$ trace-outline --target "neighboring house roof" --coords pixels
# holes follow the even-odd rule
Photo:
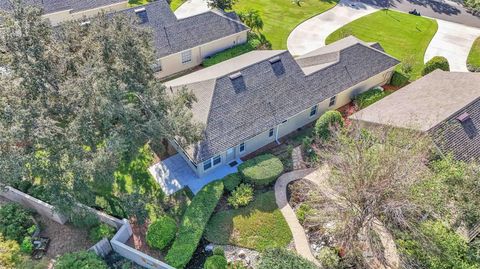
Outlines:
[[[41,8],[45,14],[47,14],[67,10],[71,10],[71,12],[75,12],[97,8],[127,1],[128,0],[23,0],[23,4],[35,6]],[[12,8],[10,0],[0,0],[0,8],[9,12]]]
[[[287,51],[254,51],[180,78],[167,82],[166,86],[175,91],[185,86],[196,94],[199,100],[193,106],[194,118],[206,125],[204,140],[186,150],[190,157],[197,162],[205,160],[282,123],[285,120],[369,78],[397,65],[399,61],[376,49],[372,48],[358,40],[337,51],[338,57],[330,61],[328,66],[324,66],[325,61],[315,62],[321,52],[311,56],[313,60],[306,57],[301,57],[302,61],[307,61],[310,67],[321,65],[316,71],[306,74],[297,60]],[[332,46],[339,45],[333,42]]]
[[[431,134],[436,145],[445,153],[453,153],[456,158],[461,160],[480,159],[480,136],[477,131],[480,126],[480,74],[464,72],[448,72],[437,70],[414,82],[351,116],[351,119],[375,124],[388,125],[403,128],[417,130]],[[458,117],[464,117],[463,122]]]
[[[248,27],[241,23],[233,13],[224,13],[220,11],[209,11],[189,17],[177,19],[173,12],[165,0],[161,0],[139,7],[127,9],[119,12],[118,13],[136,16],[135,10],[141,9],[145,9],[143,16],[144,20],[143,25],[152,29],[158,57],[163,57],[175,53],[190,49],[237,33],[248,30]]]

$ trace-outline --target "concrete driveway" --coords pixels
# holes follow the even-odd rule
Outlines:
[[[425,54],[424,59],[425,62],[436,56],[443,56],[448,59],[450,66],[450,70],[453,71],[467,72],[466,62],[471,47],[475,39],[480,36],[480,29],[442,20],[437,20],[438,26],[438,30],[428,47]]]
[[[206,11],[210,10],[209,8],[206,0],[188,0],[185,2],[179,7],[177,9],[174,13],[178,19],[189,17],[195,15],[206,12]]]
[[[325,41],[329,34],[346,24],[365,15],[375,12],[379,8],[349,0],[345,1],[341,1],[333,8],[306,21],[297,26],[290,34],[287,41],[288,50],[294,55],[302,55],[325,45]]]

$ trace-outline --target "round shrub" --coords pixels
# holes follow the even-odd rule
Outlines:
[[[245,181],[256,186],[264,186],[268,185],[276,180],[283,172],[284,168],[282,163],[280,159],[271,154],[264,154],[266,155],[261,155],[247,161],[239,165],[238,169]]]
[[[432,72],[437,69],[439,69],[445,71],[450,71],[448,60],[444,57],[440,56],[435,56],[426,63],[422,71],[422,74],[423,76],[428,74]]]
[[[106,224],[103,223],[91,229],[89,233],[90,240],[96,242],[101,240],[104,238],[106,238],[111,239],[115,233],[115,228],[112,227]]]
[[[315,124],[314,131],[317,136],[318,137],[325,140],[329,138],[331,134],[331,128],[335,126],[338,126],[343,127],[344,123],[341,113],[335,110],[325,112],[322,116],[321,115]]]
[[[23,240],[21,244],[20,243],[20,248],[21,252],[22,252],[26,254],[31,254],[33,250],[33,246],[32,239],[30,236],[25,236]]]
[[[244,184],[242,183],[233,191],[231,195],[227,200],[229,205],[236,209],[247,205],[253,200],[254,192],[252,187],[248,184]]]
[[[242,179],[240,173],[234,173],[228,175],[223,178],[224,188],[226,190],[230,192],[231,192],[240,184]]]
[[[147,244],[151,247],[156,248],[161,250],[168,246],[170,242],[174,239],[176,232],[177,227],[174,218],[166,216],[161,217],[150,225],[147,232],[146,237]]]
[[[32,219],[32,214],[27,210],[23,208],[19,205],[15,203],[9,203],[0,207],[0,233],[8,240],[14,240],[18,243],[21,244],[26,236],[30,236],[32,225],[34,228],[34,223]]]
[[[338,268],[340,263],[340,258],[338,254],[334,249],[327,247],[323,247],[320,251],[317,258],[319,259],[322,265],[326,268],[332,268],[330,269]]]
[[[58,258],[54,266],[55,269],[106,269],[108,268],[105,262],[98,256],[94,252],[86,251],[81,251],[77,252],[69,253],[64,254]]]
[[[224,256],[218,255],[214,255],[207,258],[204,264],[204,269],[226,269],[228,264],[226,259]]]
[[[401,87],[405,86],[408,83],[409,79],[409,75],[406,74],[398,71],[395,71],[392,76],[390,84],[394,86]]]
[[[218,246],[216,246],[213,250],[213,255],[217,255],[224,256],[225,254],[224,249],[222,247]]]

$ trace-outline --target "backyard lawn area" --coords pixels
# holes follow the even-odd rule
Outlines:
[[[480,37],[478,38],[477,38],[473,44],[467,59],[467,63],[471,68],[478,69],[480,72]]]
[[[272,247],[285,247],[292,241],[292,235],[288,225],[282,215],[275,202],[275,195],[273,191],[269,191],[262,193],[257,192],[254,201],[246,207],[218,212],[212,216],[207,226],[205,233],[205,238],[210,242],[223,245],[227,244],[231,244],[260,251]]]
[[[143,5],[147,4],[153,0],[129,0],[129,6],[133,7],[136,6]],[[187,0],[171,0],[170,5],[171,9],[174,11],[183,3]]]
[[[353,35],[362,40],[368,42],[379,42],[385,50],[388,53],[402,61],[407,60],[413,62],[412,79],[420,77],[423,65],[424,55],[429,43],[437,31],[438,26],[435,20],[426,18],[389,10],[381,10],[356,20],[338,29],[327,37],[326,41],[327,45],[348,35]]]
[[[179,6],[183,4],[186,0],[173,0],[170,2],[170,6],[173,11],[175,11]]]
[[[272,49],[287,49],[287,38],[290,33],[298,24],[311,17],[319,14],[333,7],[337,4],[338,0],[305,0],[299,5],[287,0],[238,0],[233,9],[238,12],[244,12],[250,9],[258,10],[264,22],[263,33],[272,45]]]

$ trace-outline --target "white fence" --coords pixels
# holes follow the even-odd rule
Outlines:
[[[81,204],[76,204],[80,207],[85,208],[95,214],[101,222],[116,228],[117,231],[113,238],[109,241],[105,238],[101,240],[89,249],[93,251],[98,255],[104,257],[110,253],[112,249],[123,257],[149,269],[176,269],[167,264],[133,248],[125,244],[132,235],[133,232],[129,222],[125,219],[121,220],[99,211]],[[12,201],[19,203],[25,207],[29,208],[36,211],[39,214],[61,224],[65,224],[68,218],[57,212],[55,212],[53,206],[11,187],[7,187],[0,191],[0,196]]]

